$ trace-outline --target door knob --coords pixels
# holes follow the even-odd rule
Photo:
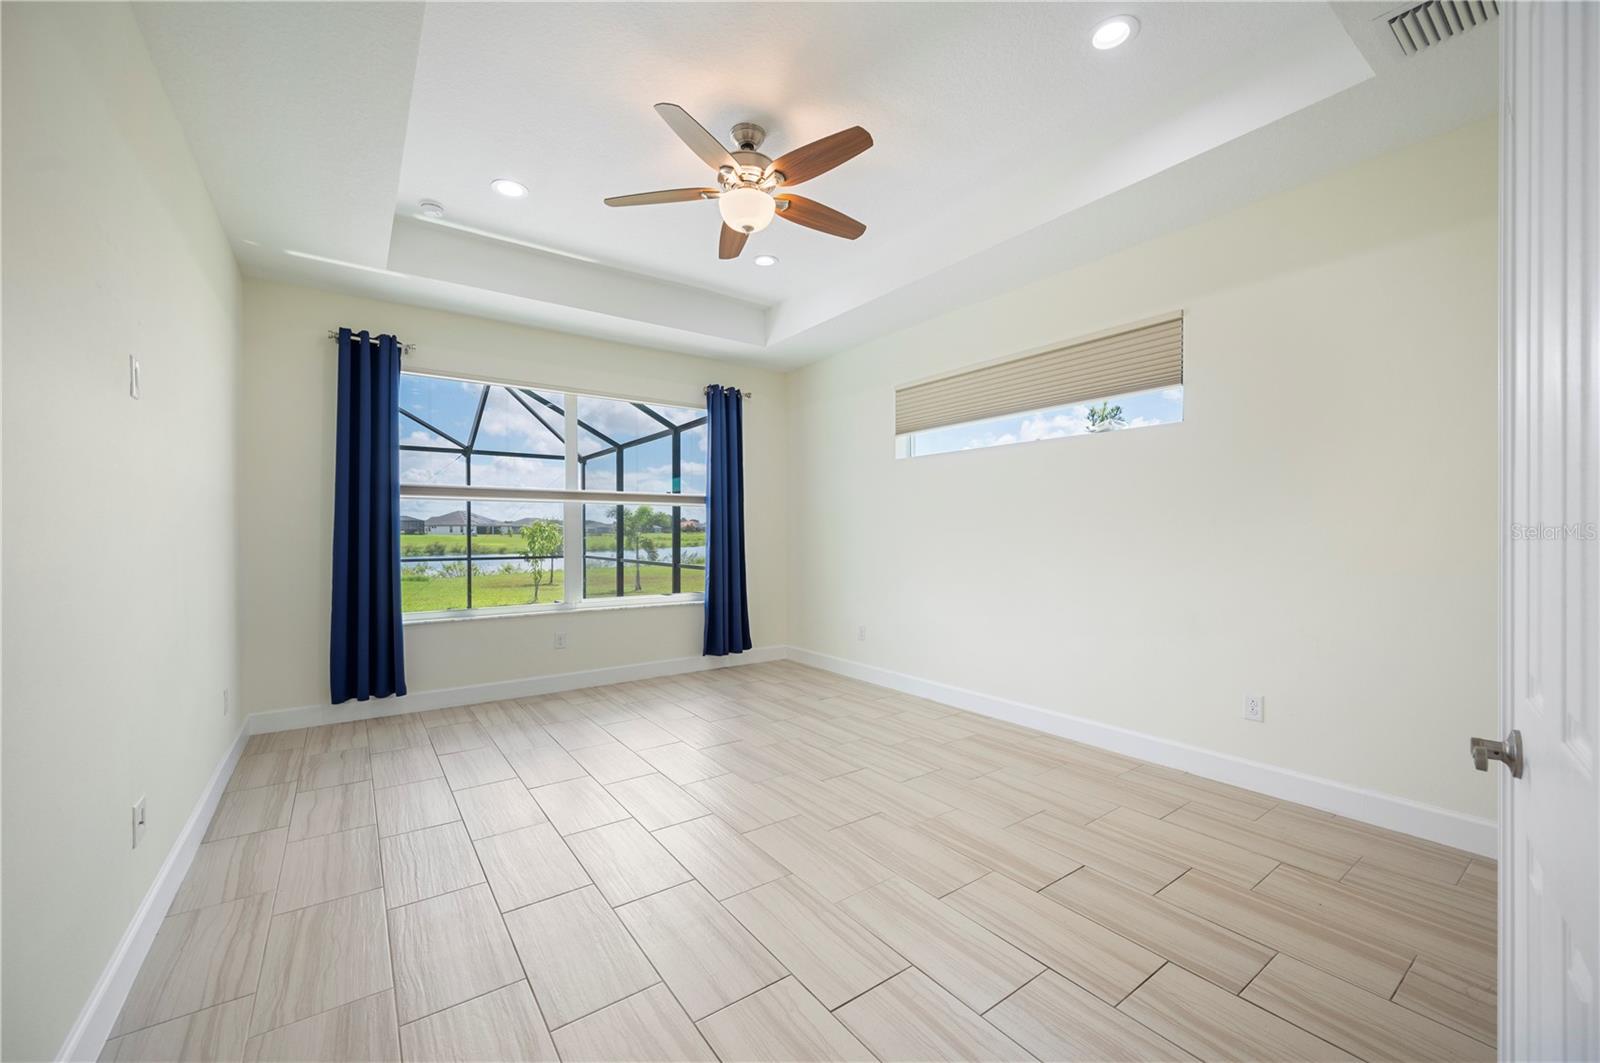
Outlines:
[[[1474,737],[1470,741],[1470,747],[1476,770],[1488,771],[1488,760],[1498,760],[1505,764],[1514,778],[1521,778],[1523,773],[1523,757],[1521,736],[1519,730],[1512,730],[1503,742]]]

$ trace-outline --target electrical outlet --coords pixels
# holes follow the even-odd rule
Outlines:
[[[865,642],[867,635],[867,629],[865,625],[859,625],[857,632],[857,641]]]
[[[563,650],[567,648],[567,634],[564,632],[559,632],[554,635],[553,645],[555,650]]]
[[[135,850],[143,839],[146,826],[146,799],[142,796],[131,808],[131,838],[132,846]]]
[[[141,368],[139,360],[131,354],[128,356],[129,370],[129,391],[130,397],[137,400],[141,397]]]
[[[1254,722],[1264,722],[1264,695],[1247,695],[1244,699],[1242,715],[1244,719]]]

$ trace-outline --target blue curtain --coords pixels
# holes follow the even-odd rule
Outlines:
[[[746,590],[746,570],[743,524],[742,430],[742,395],[738,389],[712,385],[707,390],[708,434],[707,531],[708,551],[705,594],[704,655],[717,656],[742,652],[752,647]]]
[[[405,694],[398,533],[399,529],[398,412],[401,344],[390,334],[374,338],[342,328],[338,336],[338,390],[330,659],[331,703]]]

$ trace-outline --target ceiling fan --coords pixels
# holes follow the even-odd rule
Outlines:
[[[723,221],[719,242],[719,258],[732,260],[740,254],[750,234],[764,229],[775,216],[831,235],[853,240],[865,233],[865,225],[827,206],[791,193],[786,189],[827,172],[873,146],[872,137],[859,126],[840,131],[787,153],[775,160],[759,152],[766,130],[753,123],[739,123],[731,132],[738,149],[731,152],[679,105],[659,102],[654,109],[681,139],[717,173],[717,187],[673,189],[607,198],[605,204],[617,207],[717,199]]]

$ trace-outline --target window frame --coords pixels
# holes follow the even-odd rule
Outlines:
[[[704,592],[681,591],[683,569],[705,569],[707,563],[685,565],[682,555],[682,510],[706,507],[705,493],[636,491],[623,489],[626,451],[671,438],[672,483],[682,486],[683,435],[707,424],[705,405],[633,396],[609,395],[593,391],[508,381],[447,371],[406,367],[401,374],[483,386],[465,443],[400,405],[401,424],[412,423],[451,445],[397,442],[397,453],[460,454],[464,463],[462,484],[440,484],[400,481],[400,498],[460,502],[465,516],[466,608],[401,613],[403,624],[600,609],[703,603]],[[551,503],[562,505],[563,593],[561,601],[511,606],[472,606],[471,589],[473,573],[473,504],[500,501]],[[544,455],[475,448],[492,387],[503,389],[561,444],[562,455]],[[472,457],[500,457],[563,462],[563,488],[532,488],[472,484]],[[629,505],[655,505],[671,513],[671,560],[648,562],[626,558],[623,521]],[[633,440],[617,440],[577,415],[581,398],[630,404],[661,427],[659,431]],[[614,552],[598,557],[587,548],[585,509],[591,505],[614,506],[618,522]],[[625,588],[627,562],[672,567],[671,592],[664,594],[627,594]],[[617,575],[616,595],[587,597],[589,560],[614,562]],[[591,462],[615,455],[616,489],[585,487]],[[655,405],[702,412],[679,425],[649,408]],[[590,453],[583,453],[584,432],[606,445]],[[431,557],[402,558],[399,563],[426,563]],[[538,392],[563,397],[559,407]]]

